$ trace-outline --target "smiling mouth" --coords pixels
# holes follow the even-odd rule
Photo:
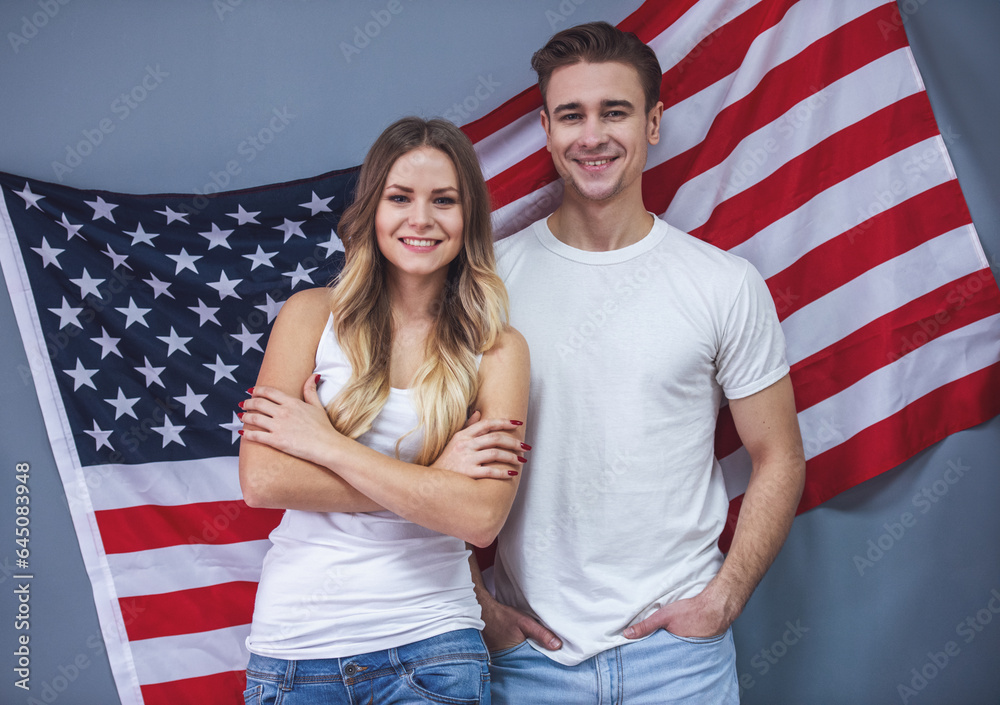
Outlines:
[[[430,247],[439,244],[439,241],[435,240],[431,240],[408,238],[402,238],[402,242],[407,245],[413,247]]]
[[[605,165],[617,159],[617,157],[607,157],[607,158],[584,160],[586,159],[576,159],[577,162],[584,166],[592,167]]]

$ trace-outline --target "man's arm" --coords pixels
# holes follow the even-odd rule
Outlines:
[[[730,550],[718,574],[698,596],[675,602],[662,608],[645,620],[624,630],[628,638],[640,638],[661,627],[679,636],[706,637],[723,633],[739,615],[756,587],[777,555],[790,529],[804,487],[805,463],[790,379],[787,375],[773,385],[747,397],[730,401],[730,409],[739,435],[752,460],[752,472],[742,505]]]

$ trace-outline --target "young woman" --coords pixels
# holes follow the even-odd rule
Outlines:
[[[473,591],[466,543],[488,546],[502,526],[514,497],[524,456],[523,424],[528,394],[528,351],[523,338],[506,324],[506,292],[494,269],[487,190],[473,148],[462,132],[446,121],[406,118],[391,125],[374,144],[362,167],[355,201],[345,212],[339,228],[346,250],[346,265],[334,288],[306,290],[289,298],[276,320],[252,396],[243,403],[240,481],[248,505],[287,509],[264,562],[248,644],[246,703],[489,703],[489,680],[479,607]],[[464,427],[470,409],[485,419]]]

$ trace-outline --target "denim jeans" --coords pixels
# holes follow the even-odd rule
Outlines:
[[[251,654],[247,669],[247,688],[244,695],[246,705],[360,705],[395,705],[437,703],[452,705],[490,705],[490,689],[487,653],[479,631],[465,628],[396,648],[342,658],[288,661]]]
[[[491,653],[492,698],[495,705],[735,705],[739,702],[734,643],[730,630],[720,636],[703,639],[679,637],[660,629],[647,638],[607,650],[575,666],[567,666],[557,663],[535,649],[525,641],[511,648]]]

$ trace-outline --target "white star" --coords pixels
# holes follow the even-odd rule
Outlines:
[[[182,248],[181,253],[176,255],[167,254],[166,256],[174,260],[177,264],[175,274],[176,275],[185,269],[189,269],[197,275],[199,273],[193,263],[202,257],[195,255],[190,255],[186,252],[186,248]]]
[[[343,243],[339,237],[332,228],[329,241],[321,244],[317,246],[326,249],[326,256],[327,258],[331,257],[334,252],[344,252],[345,250]]]
[[[211,321],[221,326],[214,314],[221,309],[213,307],[210,307],[205,304],[199,299],[197,299],[199,305],[195,307],[188,307],[191,311],[196,312],[199,316],[199,327],[203,325],[207,321]]]
[[[132,298],[130,296],[128,307],[117,307],[114,309],[126,316],[125,328],[127,329],[132,323],[138,322],[148,328],[148,323],[144,320],[144,316],[152,310],[137,307]]]
[[[209,240],[208,251],[217,246],[222,246],[228,249],[232,249],[227,240],[228,236],[235,232],[232,230],[224,230],[219,228],[215,223],[211,224],[212,229],[207,232],[200,232],[199,234]]]
[[[190,416],[193,410],[207,416],[207,414],[202,406],[202,402],[207,398],[208,394],[195,394],[189,385],[186,385],[186,394],[182,396],[176,396],[175,399],[181,402],[185,407],[184,416]]]
[[[164,384],[160,378],[160,374],[165,370],[165,367],[152,367],[147,357],[144,357],[144,366],[134,368],[139,372],[143,374],[145,378],[145,383],[148,388],[153,382],[165,388]]]
[[[41,211],[41,207],[37,205],[38,201],[43,199],[45,197],[32,193],[29,183],[25,181],[25,186],[23,191],[15,191],[15,193],[21,197],[26,202],[26,210],[34,207]]]
[[[60,271],[62,267],[57,258],[64,250],[64,249],[53,248],[48,244],[46,239],[43,236],[41,248],[30,248],[41,256],[43,261],[43,268],[48,266],[50,264],[54,264]]]
[[[231,296],[238,299],[240,298],[236,293],[236,287],[244,280],[240,279],[230,280],[222,270],[219,282],[206,282],[207,285],[218,291],[221,299]]]
[[[310,208],[312,217],[313,216],[322,211],[331,212],[333,211],[326,205],[335,197],[326,198],[321,200],[313,190],[311,202],[298,205],[302,207]]]
[[[105,445],[110,449],[114,450],[108,439],[113,432],[113,430],[104,431],[98,426],[96,421],[93,421],[93,430],[84,430],[85,433],[95,439],[97,445],[95,451],[100,449]]]
[[[168,225],[176,221],[179,221],[189,225],[187,220],[188,214],[181,212],[174,211],[167,205],[163,211],[154,211],[157,213],[164,215],[167,219],[167,223]]]
[[[74,224],[70,223],[65,213],[62,213],[60,222],[58,224],[66,230],[67,234],[67,240],[71,240],[75,236],[84,237],[78,233],[83,226],[82,224]]]
[[[82,300],[89,294],[99,299],[103,298],[97,286],[105,281],[104,279],[97,279],[90,276],[86,269],[84,269],[81,278],[68,280],[77,285],[80,289],[80,296]]]
[[[242,205],[238,205],[238,213],[233,213],[225,214],[238,220],[238,225],[242,225],[249,223],[259,224],[255,217],[261,213],[259,212],[249,212],[244,209]]]
[[[273,267],[270,261],[277,253],[277,251],[269,253],[263,251],[261,246],[257,244],[257,251],[253,254],[244,254],[243,257],[252,261],[251,272],[259,266],[266,266]]]
[[[286,243],[294,236],[306,238],[300,227],[305,221],[292,221],[286,218],[285,218],[282,226],[277,226],[273,228],[282,231],[284,234],[284,242]]]
[[[89,370],[83,368],[82,361],[78,359],[74,370],[61,370],[74,379],[74,391],[76,391],[82,386],[88,386],[96,390],[96,387],[91,379],[98,371],[97,369]]]
[[[125,398],[123,391],[119,386],[117,399],[103,399],[115,408],[115,418],[116,420],[123,415],[127,415],[137,419],[137,417],[132,407],[139,401],[139,398]]]
[[[301,263],[298,263],[294,272],[287,272],[281,273],[285,276],[291,277],[291,287],[293,290],[300,281],[305,281],[311,284],[313,283],[309,274],[318,268],[314,267],[307,270],[303,268]]]
[[[132,267],[126,263],[128,255],[121,255],[117,253],[111,248],[109,243],[106,250],[102,253],[110,257],[113,262],[112,269],[115,269],[123,265],[128,269],[132,270]]]
[[[228,334],[242,344],[242,354],[246,354],[249,350],[254,349],[264,352],[256,341],[264,334],[253,334],[248,331],[245,324],[241,324],[242,329],[242,333],[238,334]]]
[[[109,353],[117,354],[120,358],[122,356],[117,347],[117,344],[120,340],[120,338],[111,337],[102,326],[102,335],[99,337],[91,338],[92,341],[100,345],[102,349],[101,356],[102,361]]]
[[[57,308],[49,308],[50,311],[58,315],[60,319],[60,329],[70,324],[76,325],[82,329],[77,318],[84,309],[71,307],[65,297],[63,297],[61,307]]]
[[[266,313],[268,321],[270,324],[277,315],[284,303],[284,301],[273,301],[268,293],[267,295],[265,304],[261,305],[257,305],[254,307]]]
[[[118,207],[118,205],[106,202],[101,196],[98,196],[96,201],[84,201],[93,208],[94,212],[93,220],[97,220],[103,217],[114,223],[115,223],[114,217],[112,213],[113,209]]]
[[[182,337],[177,335],[171,325],[169,336],[157,336],[157,339],[168,344],[167,358],[174,352],[180,350],[186,354],[190,354],[186,346],[192,339],[191,337]]]
[[[135,231],[123,231],[127,234],[133,237],[132,245],[134,246],[141,243],[149,244],[151,247],[153,238],[158,237],[160,234],[150,233],[146,233],[141,223],[138,223]]]
[[[229,379],[236,383],[236,378],[232,375],[232,371],[238,368],[238,365],[225,365],[217,353],[215,364],[204,363],[202,364],[214,373],[214,377],[213,384],[217,384],[222,379]]]
[[[174,295],[169,292],[170,283],[159,280],[156,276],[157,275],[150,273],[151,279],[142,280],[146,283],[154,290],[154,301],[159,295],[163,294],[167,295],[169,298],[174,299]]]
[[[164,426],[154,426],[150,428],[160,434],[163,438],[162,447],[165,448],[170,442],[176,442],[180,445],[186,447],[186,445],[180,437],[180,432],[184,430],[187,426],[175,426],[168,417],[164,417]]]
[[[219,424],[220,427],[229,430],[231,433],[231,443],[235,443],[240,437],[239,430],[243,428],[243,424],[236,412],[231,412],[233,413],[231,422],[223,424]]]

